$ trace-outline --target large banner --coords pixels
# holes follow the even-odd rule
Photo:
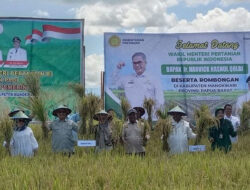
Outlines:
[[[79,83],[82,81],[83,73],[82,63],[83,61],[83,20],[61,20],[17,18],[0,18],[0,97],[6,97],[11,104],[15,105],[17,97],[25,97],[30,95],[26,90],[26,86],[23,85],[23,78],[30,72],[34,72],[41,77],[41,86],[51,97],[60,96],[62,103],[68,103],[64,99],[68,97],[66,86],[69,82],[75,82]]]
[[[249,75],[250,53],[250,32],[229,32],[227,33],[203,33],[169,34],[141,34],[109,33],[105,33],[105,108],[108,109],[112,108],[119,113],[121,97],[126,97],[132,106],[142,106],[144,97],[155,99],[155,110],[164,105],[179,104],[191,117],[194,109],[203,104],[207,104],[213,112],[216,107],[223,106],[228,103],[233,105],[233,112],[239,115],[243,102],[250,100],[250,80]]]

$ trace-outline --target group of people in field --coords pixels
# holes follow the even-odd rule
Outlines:
[[[64,105],[62,105],[52,111],[56,119],[50,123],[48,128],[52,131],[52,148],[53,152],[59,152],[70,157],[74,152],[74,147],[76,146],[78,138],[78,124],[67,118],[71,112],[71,109]],[[128,110],[127,115],[127,120],[123,125],[121,136],[121,140],[124,146],[126,154],[131,155],[133,154],[141,156],[145,156],[145,146],[150,137],[149,132],[146,128],[144,120],[141,117],[145,114],[145,110],[141,107],[135,107]],[[237,131],[241,121],[236,117],[232,115],[232,105],[227,104],[222,108],[217,108],[215,111],[215,117],[219,120],[219,124],[209,128],[208,138],[211,143],[212,150],[219,149],[228,152],[232,146],[232,142],[237,142]],[[17,109],[9,113],[9,115],[14,121],[14,131],[10,143],[5,143],[5,146],[9,148],[12,156],[34,156],[38,149],[38,144],[31,129],[28,125],[31,120],[22,110]],[[171,154],[176,154],[188,151],[188,140],[196,138],[196,135],[193,131],[194,128],[183,118],[187,114],[178,106],[176,106],[167,113],[172,117],[172,129],[167,139]],[[95,114],[93,119],[97,120],[98,124],[95,128],[96,152],[108,151],[113,149],[115,142],[112,138],[112,132],[115,127],[112,123],[113,115],[103,110]]]

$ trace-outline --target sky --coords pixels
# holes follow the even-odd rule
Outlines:
[[[85,19],[84,32],[84,44],[86,48],[86,57],[85,55],[86,70],[85,83],[87,88],[92,89],[100,89],[100,72],[104,70],[104,53],[103,36],[104,32],[121,32],[144,33],[173,33],[208,32],[250,31],[250,0],[125,0],[36,0],[0,0],[1,4],[0,9],[0,17],[29,17],[40,18],[63,19]]]

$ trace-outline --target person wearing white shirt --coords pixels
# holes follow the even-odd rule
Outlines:
[[[169,145],[170,151],[171,154],[175,154],[187,152],[188,150],[188,140],[196,138],[196,134],[194,134],[187,121],[183,120],[182,116],[184,116],[187,114],[178,106],[176,106],[176,107],[172,109],[167,113],[172,116],[172,126],[173,128],[167,140]]]
[[[155,109],[161,108],[159,107],[164,104],[164,96],[160,80],[159,80],[150,74],[146,72],[146,67],[147,63],[145,54],[141,52],[137,52],[132,55],[132,62],[135,73],[125,76],[121,76],[119,72],[120,72],[122,68],[126,66],[127,65],[123,62],[118,63],[116,69],[113,74],[111,79],[112,83],[112,86],[116,88],[123,88],[125,92],[125,95],[131,106],[132,107],[141,107],[143,104],[145,97],[153,99],[155,102]]]
[[[232,105],[230,104],[226,104],[224,107],[224,113],[225,111],[224,119],[226,119],[230,120],[234,128],[235,133],[239,128],[240,124],[240,119],[238,117],[234,116],[232,116]],[[230,135],[231,142],[233,143],[237,143],[238,139],[238,136],[234,137],[231,137]]]
[[[19,37],[14,37],[12,41],[13,41],[13,45],[14,47],[9,50],[7,56],[7,61],[27,61],[27,54],[26,50],[20,47],[20,45],[21,41]]]
[[[10,151],[12,156],[23,156],[28,157],[35,156],[33,155],[37,152],[38,146],[37,140],[35,138],[33,132],[31,128],[27,126],[29,122],[32,120],[21,111],[17,112],[12,118],[15,122],[15,126],[12,138],[11,137],[10,144],[6,146],[8,146],[10,147]]]
[[[237,116],[240,115],[241,110],[242,112],[243,103],[249,101],[250,99],[250,77],[249,75],[246,81],[246,82],[248,85],[248,92],[238,97],[236,103],[236,108],[235,113]]]

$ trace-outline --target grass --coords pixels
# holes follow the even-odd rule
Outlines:
[[[0,172],[1,178],[0,185],[0,189],[58,189],[62,190],[71,189],[151,189],[250,189],[250,151],[249,147],[250,139],[250,133],[244,136],[240,136],[238,144],[234,145],[232,151],[227,154],[219,151],[212,152],[208,149],[205,153],[187,153],[180,155],[171,156],[161,150],[160,131],[156,130],[151,134],[151,138],[146,148],[148,153],[145,158],[124,155],[123,150],[121,147],[111,152],[106,152],[96,155],[92,148],[85,148],[77,147],[75,155],[70,158],[61,155],[61,154],[52,154],[50,141],[43,141],[41,129],[39,126],[32,126],[35,135],[39,142],[39,150],[37,155],[33,158],[9,157],[3,147],[0,147]],[[202,138],[202,144],[208,145],[208,141]]]

